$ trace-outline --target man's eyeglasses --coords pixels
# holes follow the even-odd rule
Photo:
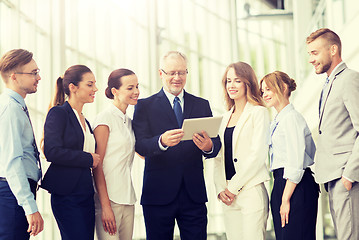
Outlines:
[[[162,72],[167,75],[173,77],[177,74],[178,74],[178,76],[182,77],[188,74],[188,70],[187,69],[184,71],[177,71],[167,72],[169,73],[165,72],[162,68],[161,70]]]
[[[17,72],[14,74],[22,74],[33,75],[31,76],[35,77],[39,76],[40,69],[38,69],[34,71],[29,73],[23,72]]]

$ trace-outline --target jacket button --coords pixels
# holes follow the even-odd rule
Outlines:
[[[234,158],[234,162],[237,162],[238,161],[237,158]]]

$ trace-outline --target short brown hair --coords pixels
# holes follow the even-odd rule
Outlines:
[[[286,86],[288,90],[288,97],[290,96],[292,91],[296,90],[296,85],[295,80],[289,77],[286,73],[280,71],[276,71],[268,74],[263,77],[260,82],[260,88],[262,93],[262,85],[263,81],[265,82],[268,88],[279,96],[284,97],[285,97],[284,93],[285,93]]]
[[[341,55],[341,50],[342,46],[341,45],[341,41],[338,35],[333,31],[327,28],[321,28],[312,33],[307,37],[306,42],[308,44],[321,37],[322,38],[326,40],[330,45],[337,45],[338,47],[338,52],[340,57]]]
[[[229,69],[233,68],[238,78],[245,83],[246,89],[246,93],[247,101],[251,103],[251,104],[263,106],[263,101],[260,94],[257,77],[256,76],[254,71],[250,65],[244,62],[237,62],[229,65],[226,69],[222,79],[222,84],[224,92],[224,96],[228,111],[229,110],[234,106],[234,100],[229,97],[226,86],[227,84],[227,74],[229,70]]]
[[[33,57],[33,53],[23,49],[13,49],[3,55],[0,60],[0,69],[1,75],[5,83],[7,80],[8,74],[12,71],[22,67],[23,66],[27,64],[31,61]]]

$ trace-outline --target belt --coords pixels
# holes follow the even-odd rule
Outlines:
[[[33,180],[28,178],[29,183],[31,192],[34,194],[36,200],[36,191],[38,190],[38,186],[37,182]],[[0,177],[0,181],[4,182],[8,182],[7,181],[5,177]]]
[[[280,168],[273,170],[273,174],[274,178],[278,178],[278,177],[282,178],[283,177],[284,169],[285,168]],[[311,174],[313,174],[313,173],[309,167],[308,167],[304,169],[305,173],[308,172]]]

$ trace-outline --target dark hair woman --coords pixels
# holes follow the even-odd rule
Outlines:
[[[131,173],[132,166],[135,153],[135,138],[133,133],[131,119],[126,115],[126,111],[129,105],[136,105],[139,94],[138,83],[137,77],[133,71],[126,69],[117,69],[112,72],[108,79],[108,86],[105,93],[108,98],[113,99],[113,103],[97,115],[93,125],[95,138],[97,143],[96,152],[100,155],[100,159],[99,167],[94,170],[94,177],[96,189],[95,198],[96,233],[98,240],[108,240],[113,239],[132,240],[134,221],[134,205],[136,201],[135,193],[132,182]]]
[[[51,163],[46,173],[42,182],[41,187],[47,190],[51,193],[51,206],[63,240],[72,239],[81,239],[86,240],[94,238],[95,213],[94,206],[94,192],[92,180],[91,168],[96,168],[100,160],[99,155],[95,153],[95,140],[90,126],[82,113],[82,110],[85,103],[92,103],[97,89],[94,75],[89,68],[83,65],[74,65],[67,69],[63,77],[57,78],[56,94],[53,102],[55,106],[50,109],[47,115],[44,128],[44,153],[47,161]],[[66,95],[68,99],[65,101]]]

